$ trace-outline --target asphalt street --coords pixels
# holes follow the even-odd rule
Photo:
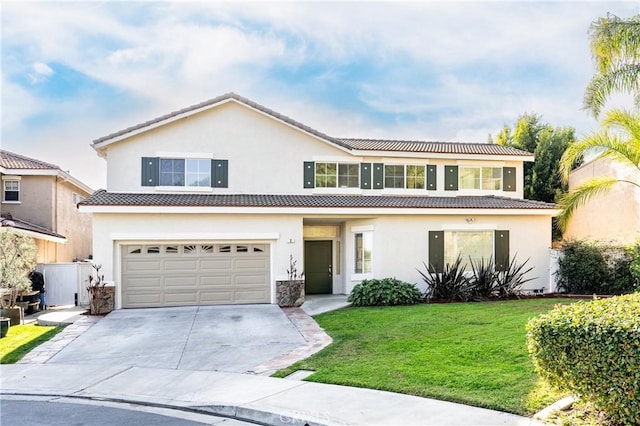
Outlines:
[[[42,426],[120,426],[124,425],[153,426],[191,426],[214,425],[226,426],[247,425],[251,424],[236,420],[210,415],[206,415],[171,409],[134,405],[130,404],[62,399],[53,400],[2,398],[0,402],[0,425]]]

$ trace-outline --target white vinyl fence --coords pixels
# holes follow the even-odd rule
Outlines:
[[[85,263],[75,262],[72,263],[38,264],[36,270],[42,273],[44,277],[46,291],[45,302],[47,306],[51,306],[72,305],[76,303],[76,294],[78,305],[85,306],[89,304],[87,291],[88,277],[92,274],[93,269],[90,263]]]
[[[554,293],[558,291],[558,277],[557,272],[559,268],[559,261],[563,254],[563,250],[550,249],[550,267],[549,274],[550,292]]]

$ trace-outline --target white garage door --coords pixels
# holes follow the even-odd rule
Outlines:
[[[195,244],[162,244],[126,245],[122,247],[122,308],[227,304],[270,303],[270,260],[268,244]]]

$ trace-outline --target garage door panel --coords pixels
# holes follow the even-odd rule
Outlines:
[[[218,273],[226,271],[231,272],[234,268],[234,264],[233,259],[221,259],[200,259],[199,267],[201,272],[216,272]]]
[[[146,307],[202,305],[245,303],[269,303],[271,291],[270,287],[270,258],[268,245],[235,244],[211,245],[199,243],[187,244],[159,243],[147,245],[124,246],[122,252],[122,307]]]
[[[234,291],[200,291],[200,300],[201,304],[232,304],[234,300]]]
[[[234,279],[235,284],[245,286],[245,285],[264,286],[269,279],[264,275],[246,274],[236,274]]]
[[[267,268],[268,264],[266,259],[258,259],[250,258],[244,259],[238,258],[235,262],[235,271],[242,269],[242,270],[251,269],[255,269],[264,270]]]
[[[181,271],[191,272],[197,269],[198,265],[197,259],[187,259],[183,258],[167,260],[164,261],[164,270],[168,272],[172,272]]]
[[[192,291],[178,292],[165,291],[164,296],[164,303],[170,305],[174,305],[174,306],[187,304],[188,305],[193,305],[197,303],[197,292]]]
[[[159,306],[162,301],[161,294],[159,293],[153,295],[147,294],[134,294],[128,294],[123,302],[123,306],[134,307],[152,307]]]
[[[235,303],[239,304],[246,303],[262,303],[261,301],[267,296],[266,292],[262,290],[239,290],[235,292]]]
[[[161,291],[162,284],[162,280],[160,276],[150,277],[142,277],[132,276],[126,277],[124,277],[128,283],[130,287],[136,291],[147,291],[156,292]]]
[[[164,284],[165,290],[169,290],[177,288],[184,288],[186,287],[197,288],[198,282],[198,276],[194,275],[184,276],[176,277],[170,276],[164,277]]]
[[[129,273],[152,273],[156,272],[162,268],[162,262],[158,259],[137,259],[133,260],[128,260],[123,263],[123,269]]]

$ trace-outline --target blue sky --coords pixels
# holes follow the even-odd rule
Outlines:
[[[536,112],[553,126],[574,126],[580,136],[597,129],[597,122],[581,109],[583,90],[594,72],[588,45],[588,24],[609,12],[625,18],[640,13],[640,0],[624,2],[425,2],[122,2],[2,2],[1,7],[1,93],[1,148],[57,164],[95,189],[106,187],[105,163],[89,145],[94,139],[154,117],[232,91],[333,136],[475,142],[484,142],[524,112]]]

